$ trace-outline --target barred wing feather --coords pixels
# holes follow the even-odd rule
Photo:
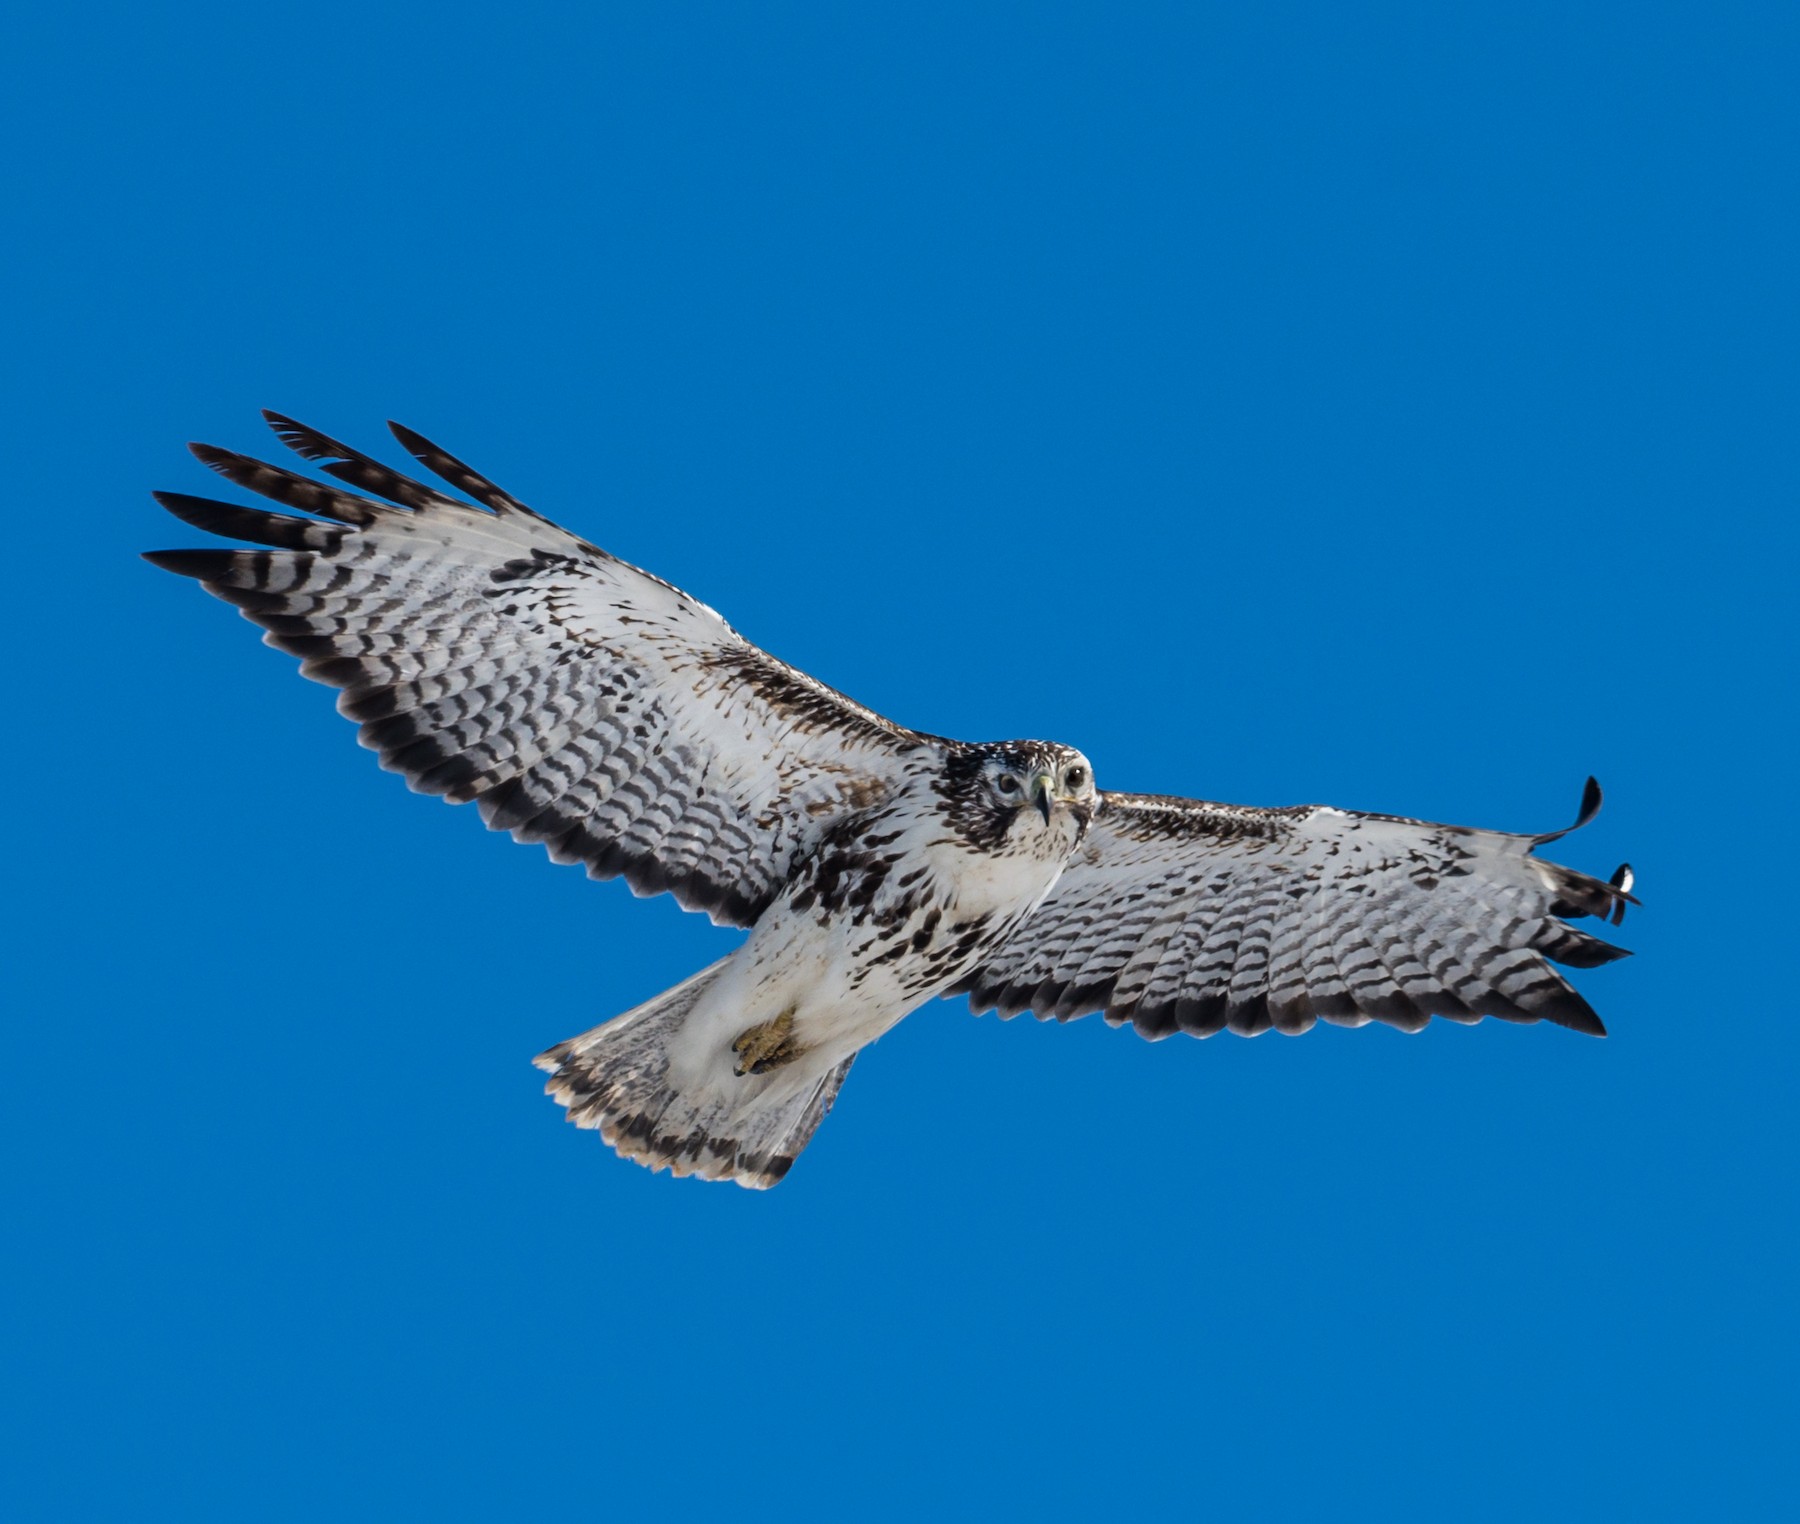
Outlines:
[[[1567,833],[1516,835],[1315,806],[1260,810],[1166,797],[1106,794],[1088,840],[1040,908],[985,965],[961,981],[974,1009],[1068,1019],[1097,1010],[1153,1039],[1174,1033],[1306,1031],[1319,1019],[1350,1026],[1376,1021],[1415,1031],[1435,1014],[1467,1023],[1488,1015],[1515,1021],[1547,1020],[1597,1035],[1605,1031],[1593,1009],[1549,964],[1589,967],[1625,956],[1625,951],[1565,923],[1564,917],[1590,915],[1618,922],[1630,897],[1628,866],[1606,883],[1534,857],[1534,849]],[[1590,779],[1576,829],[1598,809],[1599,789]]]
[[[474,504],[447,495],[276,413],[264,415],[287,444],[352,491],[211,446],[193,446],[196,456],[231,481],[311,517],[278,514],[169,492],[157,499],[184,522],[266,548],[155,551],[152,563],[195,578],[265,629],[265,642],[301,658],[303,674],[341,689],[339,711],[361,724],[361,740],[417,791],[477,805],[486,823],[604,878],[622,874],[639,894],[663,891],[727,924],[749,925],[771,899],[800,848],[834,815],[876,803],[933,742],[886,720],[747,643],[707,606],[554,525],[421,436],[392,425],[403,446]]]

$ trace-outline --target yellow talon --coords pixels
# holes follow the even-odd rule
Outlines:
[[[792,1042],[793,1012],[790,1008],[772,1020],[747,1029],[732,1043],[732,1050],[740,1058],[734,1073],[740,1076],[762,1073],[790,1062],[799,1057],[804,1050]]]

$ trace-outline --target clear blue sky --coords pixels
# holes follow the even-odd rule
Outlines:
[[[5,91],[12,904],[0,1088],[5,1493],[12,1518],[919,1517],[1758,1517],[1792,1496],[1794,1331],[1793,596],[1797,471],[1796,24],[1791,6],[384,6],[98,6],[13,22]],[[316,689],[224,607],[135,559],[195,536],[154,509],[149,489],[213,490],[184,440],[267,449],[261,405],[375,447],[392,415],[440,439],[536,506],[712,602],[755,640],[903,721],[962,736],[1050,735],[1087,749],[1104,784],[1266,804],[1317,801],[1530,831],[1565,823],[1591,770],[1609,805],[1557,855],[1592,871],[1635,862],[1645,904],[1623,930],[1636,959],[1580,977],[1614,1037],[1498,1025],[1166,1042],[929,1008],[879,1043],[787,1184],[766,1196],[649,1176],[562,1123],[528,1058],[719,956],[731,935],[548,862],[380,773]]]

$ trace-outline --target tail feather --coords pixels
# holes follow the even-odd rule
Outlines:
[[[855,1055],[821,1075],[795,1067],[741,1078],[724,1062],[687,1077],[672,1060],[672,1043],[721,969],[721,961],[629,1012],[541,1053],[533,1062],[551,1075],[545,1091],[566,1108],[567,1119],[578,1127],[594,1129],[621,1155],[652,1168],[764,1190],[781,1181],[830,1109]]]

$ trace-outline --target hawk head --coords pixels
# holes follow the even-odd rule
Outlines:
[[[1080,751],[1054,742],[1021,740],[965,746],[952,753],[941,789],[952,823],[971,844],[989,851],[1025,851],[1037,856],[1066,856],[1079,844],[1091,823],[1098,799],[1091,766]]]

